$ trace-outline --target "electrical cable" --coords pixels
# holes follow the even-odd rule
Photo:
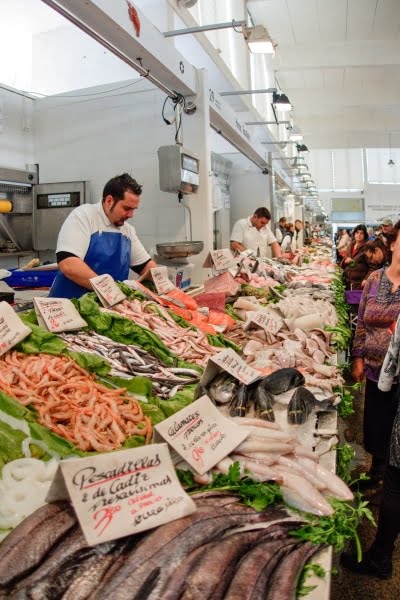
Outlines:
[[[57,97],[68,98],[77,98],[90,97],[94,96],[103,95],[114,91],[118,91],[136,85],[142,81],[144,77],[134,81],[126,85],[114,88],[104,91],[100,92],[96,92],[89,94],[73,94],[73,95],[61,93],[57,94],[45,94],[38,92],[32,91],[16,90],[15,93],[19,93],[25,96],[26,94],[40,96],[46,98],[53,98]],[[7,87],[0,86],[1,88],[10,91]]]

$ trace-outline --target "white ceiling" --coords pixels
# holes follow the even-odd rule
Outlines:
[[[302,130],[306,142],[311,148],[378,147],[387,147],[390,131],[392,146],[400,146],[400,0],[248,0],[248,8],[255,22],[264,24],[278,46],[274,60],[277,80],[281,88],[288,96],[294,107],[293,118]]]

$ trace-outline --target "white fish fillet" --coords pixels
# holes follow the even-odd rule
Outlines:
[[[282,475],[283,485],[288,487],[295,491],[303,497],[305,501],[317,510],[322,512],[323,515],[331,515],[334,511],[332,507],[318,490],[308,481],[299,475],[292,474],[284,471],[283,469],[279,471],[278,467],[273,467]]]
[[[314,462],[306,458],[299,458],[299,462],[304,465],[315,473],[318,478],[326,483],[326,487],[332,492],[332,495],[341,500],[353,500],[353,494],[348,486],[335,474],[331,472],[321,465]]]

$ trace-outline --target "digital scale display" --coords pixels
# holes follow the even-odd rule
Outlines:
[[[37,209],[50,208],[72,208],[80,205],[80,192],[67,192],[65,193],[41,194],[37,194]]]
[[[182,169],[187,170],[197,174],[199,173],[199,161],[196,159],[184,154],[182,154]]]

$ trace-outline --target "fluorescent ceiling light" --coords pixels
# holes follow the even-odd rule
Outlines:
[[[254,27],[244,27],[243,30],[244,38],[247,43],[249,48],[252,53],[257,54],[269,54],[273,55],[275,51],[273,43],[266,29],[263,25],[257,25]]]
[[[273,104],[277,110],[278,110],[282,112],[290,112],[293,108],[288,98],[285,94],[275,92],[273,95]]]

